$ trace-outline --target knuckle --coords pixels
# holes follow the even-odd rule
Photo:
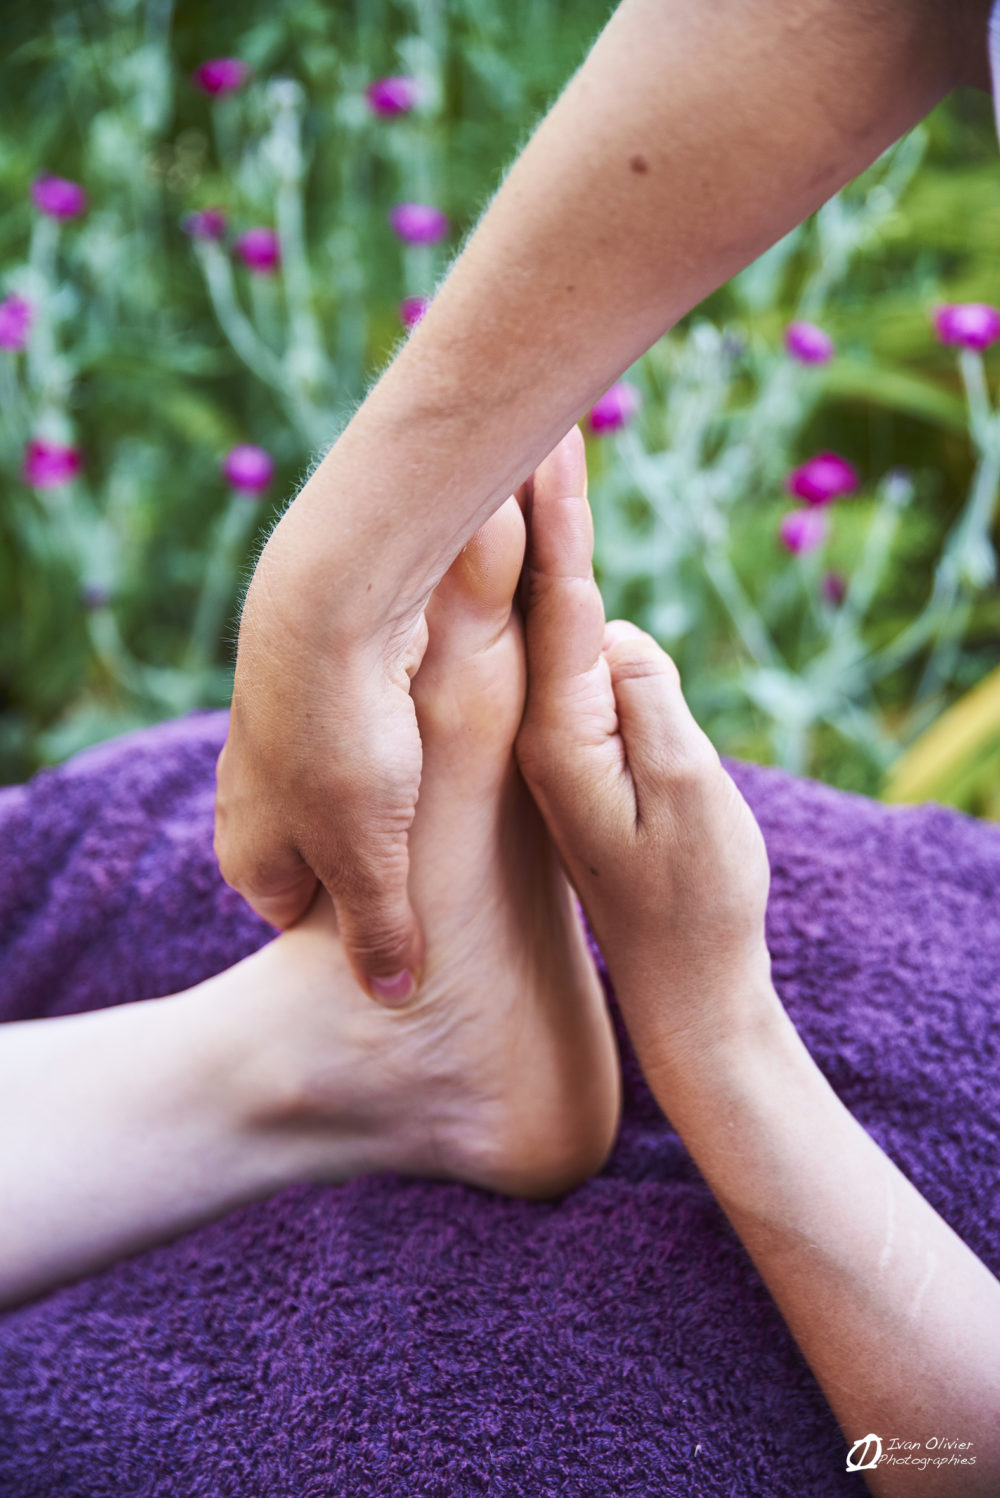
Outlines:
[[[675,662],[651,640],[631,639],[617,641],[608,651],[609,663],[618,680],[636,680],[651,677],[664,677],[671,686],[680,688],[680,676]]]
[[[217,823],[213,834],[213,849],[222,879],[229,887],[242,892],[247,885],[244,860],[240,849],[229,834],[225,826]]]
[[[213,844],[216,859],[221,876],[225,884],[234,889],[239,889],[241,881],[238,862],[231,857],[227,848],[221,846],[217,837]]]
[[[409,939],[394,932],[370,934],[366,932],[358,932],[345,941],[353,959],[364,971],[377,976],[395,974],[408,966]]]
[[[680,794],[695,795],[707,791],[713,783],[721,766],[719,755],[707,737],[699,730],[687,737],[682,743],[672,745],[661,757],[661,775],[672,790]]]
[[[304,884],[312,884],[313,875],[295,846],[287,843],[284,839],[260,840],[253,844],[228,836],[225,825],[216,825],[213,846],[221,875],[225,883],[240,893],[251,903],[260,900],[283,900],[298,896]]]
[[[333,860],[327,885],[342,903],[369,928],[389,911],[395,912],[405,897],[408,869],[405,828],[401,834],[393,834],[374,848],[369,840],[364,853],[358,852],[358,843],[353,844],[350,856],[343,852]]]
[[[682,687],[680,672],[673,658],[657,646],[658,656],[658,664],[661,672],[679,691]]]
[[[411,945],[411,923],[407,906],[399,903],[376,908],[366,907],[361,912],[343,911],[337,906],[343,941],[358,964],[369,971],[394,972],[405,966]]]

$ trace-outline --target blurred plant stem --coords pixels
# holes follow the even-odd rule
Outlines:
[[[27,348],[27,380],[35,399],[45,407],[54,396],[51,377],[54,370],[55,341],[53,304],[57,285],[56,261],[59,239],[59,225],[56,220],[38,212],[33,223],[28,258],[29,276],[27,283],[35,317]]]
[[[213,240],[200,240],[195,243],[195,250],[204,275],[212,306],[221,329],[233,350],[252,373],[272,386],[279,394],[284,395],[284,379],[280,363],[259,335],[239,305],[236,296],[231,263],[221,248]]]
[[[22,391],[14,352],[0,349],[0,404],[11,463],[20,459],[20,450],[29,434],[27,408]]]
[[[302,118],[304,98],[301,86],[290,80],[280,80],[269,88],[268,96],[272,109],[272,131],[267,145],[276,183],[275,202],[277,230],[281,246],[288,314],[288,330],[285,351],[286,366],[295,385],[303,388],[316,385],[325,377],[332,390],[336,381],[336,370],[325,357],[322,338],[313,303],[311,273],[306,244],[304,193],[306,167],[302,147]]]
[[[991,536],[1000,472],[1000,419],[993,414],[987,394],[981,356],[970,350],[962,350],[960,363],[968,399],[971,438],[979,453],[966,504],[945,539],[929,601],[903,633],[868,668],[874,681],[894,670],[929,643],[932,651],[915,690],[911,732],[919,732],[930,720],[936,709],[935,697],[952,677],[967,628],[975,594],[993,581],[996,573],[996,558]]]
[[[255,499],[234,490],[229,494],[226,506],[215,525],[206,554],[202,586],[196,607],[183,669],[196,684],[200,673],[210,666],[215,657],[222,625],[231,609],[233,580],[238,574],[248,541],[260,519]]]

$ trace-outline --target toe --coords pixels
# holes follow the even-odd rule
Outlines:
[[[424,748],[424,774],[419,798],[427,804],[439,780],[451,788],[445,793],[459,795],[475,784],[476,792],[500,782],[507,769],[524,702],[524,658],[520,622],[512,605],[524,556],[525,524],[516,500],[511,497],[475,535],[437,587],[427,607],[428,646],[411,688]]]
[[[429,638],[428,655],[444,651],[450,656],[467,656],[487,647],[496,639],[509,618],[523,563],[525,543],[525,526],[520,507],[514,498],[509,498],[479,530],[459,555],[435,591],[427,609]]]

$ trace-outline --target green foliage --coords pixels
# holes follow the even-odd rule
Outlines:
[[[249,0],[238,12],[184,0],[51,0],[48,5],[9,4],[0,101],[0,294],[22,293],[42,309],[26,354],[0,354],[0,779],[15,779],[111,733],[229,697],[235,604],[263,532],[398,344],[398,301],[431,290],[527,133],[584,54],[611,7],[565,0],[356,0],[355,5]],[[646,397],[640,419],[620,437],[591,442],[599,573],[610,611],[638,618],[676,654],[699,718],[723,749],[808,770],[841,785],[875,792],[902,747],[997,662],[1000,608],[992,576],[991,440],[971,430],[960,364],[934,340],[929,313],[939,301],[994,300],[999,167],[987,100],[960,94],[820,214],[716,294],[642,360],[633,375]],[[826,554],[789,558],[777,541],[786,470],[824,448],[844,453],[864,476],[859,496],[836,502]],[[254,279],[223,247],[193,244],[180,228],[184,214],[210,205],[226,209],[233,235],[259,223],[279,229],[286,275]],[[77,443],[86,455],[83,479],[63,489],[33,490],[19,477],[24,441],[36,434]],[[264,446],[278,463],[267,501],[231,501],[219,470],[225,451],[241,441]],[[402,247],[388,228],[388,210],[401,200],[431,201],[449,213],[454,231],[444,247]],[[56,231],[30,206],[30,182],[43,171],[82,181],[91,199],[88,214]],[[818,320],[835,338],[838,356],[825,368],[802,369],[782,353],[782,331],[794,315]],[[414,73],[426,95],[415,113],[391,121],[370,115],[363,90],[375,76]],[[252,64],[253,78],[238,94],[210,101],[189,83],[192,69],[208,57],[233,54]],[[823,601],[821,577],[831,567],[853,581],[842,609]],[[107,606],[85,607],[84,588],[107,588]],[[980,776],[963,803],[986,811]]]

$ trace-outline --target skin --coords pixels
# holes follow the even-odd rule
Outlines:
[[[243,963],[187,994],[84,1016],[7,1026],[0,1052],[0,1104],[25,1141],[0,1162],[6,1231],[0,1241],[0,1298],[11,1303],[294,1180],[331,1180],[382,1168],[465,1178],[488,1188],[538,1196],[564,1191],[601,1165],[615,1132],[618,1104],[616,1061],[606,1015],[569,908],[567,887],[510,758],[516,731],[518,761],[599,936],[646,1079],[760,1270],[852,1445],[867,1432],[947,1431],[973,1444],[975,1468],[881,1467],[865,1475],[878,1498],[987,1498],[1000,1485],[1000,1285],[843,1108],[804,1048],[772,988],[764,930],[769,874],[763,840],[751,813],[685,705],[674,665],[649,637],[621,622],[606,627],[593,575],[582,441],[575,431],[541,467],[524,501],[531,537],[525,580],[527,703],[520,627],[510,608],[524,544],[519,512],[508,504],[453,569],[430,609],[428,652],[413,687],[426,748],[426,773],[414,834],[414,890],[428,934],[428,981],[413,1004],[395,1011],[373,1005],[351,976],[330,903],[320,894],[306,921]]]
[[[929,1422],[972,1443],[977,1465],[941,1469],[881,1466],[864,1475],[877,1498],[988,1498],[1000,1484],[1000,1285],[841,1104],[802,1043],[773,989],[763,927],[770,874],[763,839],[748,807],[686,706],[675,665],[649,636],[621,620],[607,627],[591,567],[591,528],[580,455],[564,444],[555,459],[565,470],[533,510],[527,573],[528,698],[517,757],[600,941],[637,1054],[654,1094],[693,1157],[768,1286],[841,1425],[849,1447],[871,1430],[917,1438]]]
[[[527,1198],[561,1194],[600,1169],[617,1131],[621,1083],[611,1024],[566,879],[512,756],[526,691],[521,619],[512,605],[524,553],[525,521],[511,498],[456,561],[428,607],[429,643],[412,691],[426,751],[420,805],[412,833],[414,902],[428,935],[426,975],[418,1000],[402,1010],[375,1006],[350,973],[331,904],[322,892],[298,926],[231,969],[185,993],[72,1017],[4,1025],[0,1036],[0,1304],[15,1303],[296,1181],[335,1182],[380,1169],[461,1180]]]
[[[310,906],[318,877],[334,900],[349,961],[361,983],[385,1002],[405,1002],[425,963],[424,937],[407,892],[408,840],[420,781],[421,745],[409,685],[427,640],[422,613],[432,590],[464,543],[613,379],[690,308],[833,194],[960,82],[985,83],[985,2],[927,0],[710,0],[625,0],[513,168],[425,317],[277,526],[262,554],[242,612],[230,737],[219,762],[216,845],[223,874],[267,920],[287,928]]]

